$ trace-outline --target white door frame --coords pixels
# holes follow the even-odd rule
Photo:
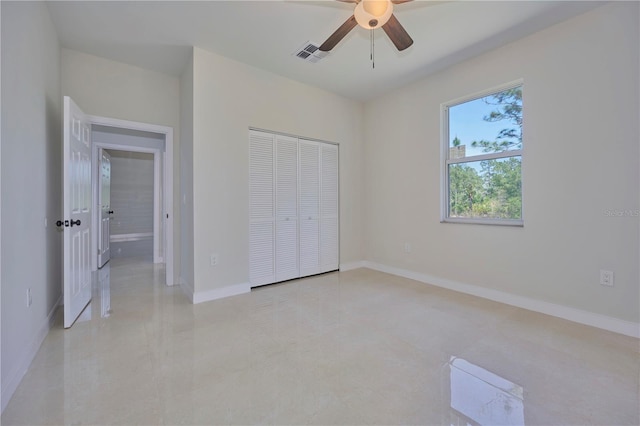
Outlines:
[[[163,134],[165,139],[165,147],[164,152],[159,149],[140,147],[133,145],[123,144],[93,143],[92,169],[97,170],[97,153],[100,148],[128,151],[152,153],[154,157],[154,263],[165,263],[166,285],[170,286],[174,285],[174,266],[173,261],[174,257],[173,230],[173,168],[174,164],[173,153],[173,128],[164,126],[89,115],[88,118],[92,125],[98,125],[122,129],[132,130]],[[161,243],[160,232],[162,227],[159,219],[164,219],[164,256],[160,256]],[[157,184],[160,180],[161,169],[163,169],[164,181],[162,187],[162,198]],[[97,223],[95,214],[92,220],[93,235],[97,235]],[[97,251],[92,258],[92,269],[97,271]],[[94,207],[98,201],[96,188],[94,186]],[[164,159],[163,165],[160,158]],[[155,212],[161,212],[160,216]],[[97,248],[96,244],[91,244]]]

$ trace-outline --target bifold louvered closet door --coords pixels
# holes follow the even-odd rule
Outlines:
[[[330,271],[338,269],[339,256],[338,219],[338,149],[336,145],[254,130],[250,130],[250,282],[252,287]]]

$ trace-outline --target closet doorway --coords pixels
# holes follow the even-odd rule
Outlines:
[[[256,129],[249,129],[249,164],[250,174],[249,267],[250,286],[254,287],[332,271],[339,270],[339,187],[338,164],[339,145],[331,143]]]

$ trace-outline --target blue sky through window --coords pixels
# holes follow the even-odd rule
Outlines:
[[[508,120],[493,122],[486,121],[482,118],[489,115],[492,111],[497,109],[497,106],[489,103],[494,103],[492,95],[453,106],[449,107],[449,147],[453,146],[453,140],[457,136],[462,145],[466,145],[466,156],[480,155],[484,153],[481,147],[475,148],[471,146],[471,142],[481,140],[494,141],[501,130],[514,127],[516,126]]]

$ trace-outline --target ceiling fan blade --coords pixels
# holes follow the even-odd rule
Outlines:
[[[361,0],[336,0],[340,2],[351,3],[357,3]],[[404,0],[407,1],[412,1],[410,0]]]
[[[338,28],[319,48],[319,50],[327,52],[334,48],[338,44],[357,24],[355,17],[353,15]]]
[[[392,14],[388,22],[382,26],[383,29],[387,35],[399,51],[404,50],[409,47],[413,44],[413,40],[395,17],[393,14]]]
[[[414,0],[391,0],[392,3],[396,4],[400,4],[412,1]],[[343,0],[338,0],[341,1]]]

